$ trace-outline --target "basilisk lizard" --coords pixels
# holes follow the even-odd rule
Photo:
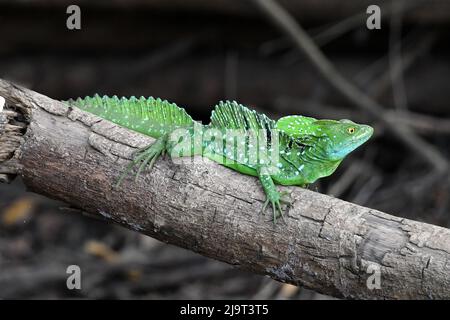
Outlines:
[[[266,199],[262,211],[270,204],[272,208],[274,222],[283,212],[280,204],[286,201],[285,194],[278,191],[275,184],[305,186],[314,182],[318,179],[331,175],[346,156],[369,139],[373,133],[373,128],[367,125],[357,124],[349,120],[318,120],[314,118],[297,115],[283,117],[276,121],[233,101],[220,102],[212,112],[211,121],[207,126],[192,119],[183,108],[164,100],[152,98],[120,98],[95,95],[96,96],[67,101],[70,106],[79,108],[124,127],[157,139],[152,145],[140,150],[118,181],[117,187],[126,175],[135,165],[139,164],[136,178],[147,166],[151,168],[159,156],[165,153],[170,154],[172,158],[199,155],[210,159],[241,173],[258,177],[266,194]]]

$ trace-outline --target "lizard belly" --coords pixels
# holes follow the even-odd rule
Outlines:
[[[276,184],[288,186],[303,186],[310,183],[306,177],[298,175],[293,176],[289,176],[283,173],[279,173],[281,174],[273,175],[271,176],[273,180]]]
[[[223,164],[223,165],[236,171],[247,175],[254,176],[258,176],[258,174],[256,170],[246,165],[245,165],[238,163],[235,163],[231,164]]]
[[[240,173],[252,176],[258,176],[257,170],[247,165],[239,163],[234,160],[229,159],[218,153],[211,153],[207,152],[209,153],[204,153],[203,156],[211,160]]]

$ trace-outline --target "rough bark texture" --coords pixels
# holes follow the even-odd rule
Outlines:
[[[29,189],[76,206],[87,212],[158,239],[281,281],[304,286],[323,293],[339,297],[383,299],[419,298],[450,298],[450,230],[393,216],[301,188],[291,188],[293,203],[288,212],[285,223],[274,224],[258,213],[265,197],[256,178],[243,175],[206,160],[197,159],[196,163],[175,163],[159,160],[151,172],[146,172],[135,182],[130,176],[118,190],[111,188],[136,148],[149,144],[153,139],[129,131],[77,109],[70,110],[66,105],[34,92],[0,80],[0,93],[7,101],[3,122],[0,144],[0,171],[3,175],[20,174]],[[379,267],[381,279],[381,289],[368,289],[367,280]],[[11,130],[12,125],[23,129]],[[26,131],[18,124],[26,124]]]

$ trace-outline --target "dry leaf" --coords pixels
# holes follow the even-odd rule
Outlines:
[[[299,288],[296,286],[289,284],[283,284],[280,291],[280,295],[284,298],[290,298],[294,296],[298,291]]]
[[[119,255],[108,246],[105,244],[101,242],[93,240],[91,240],[86,242],[84,248],[85,252],[98,257],[108,262],[114,262],[118,260],[119,256]]]
[[[3,225],[8,226],[14,225],[20,223],[22,223],[31,215],[34,205],[33,199],[25,197],[26,198],[21,198],[15,201],[6,208],[3,213],[1,220]]]

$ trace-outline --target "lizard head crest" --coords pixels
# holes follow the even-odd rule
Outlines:
[[[312,118],[300,116],[288,116],[282,118],[277,121],[276,128],[287,134],[300,143],[314,148],[318,158],[334,161],[340,161],[351,152],[366,142],[372,135],[374,130],[371,126],[355,123],[350,120],[345,119],[339,120],[319,120]]]

